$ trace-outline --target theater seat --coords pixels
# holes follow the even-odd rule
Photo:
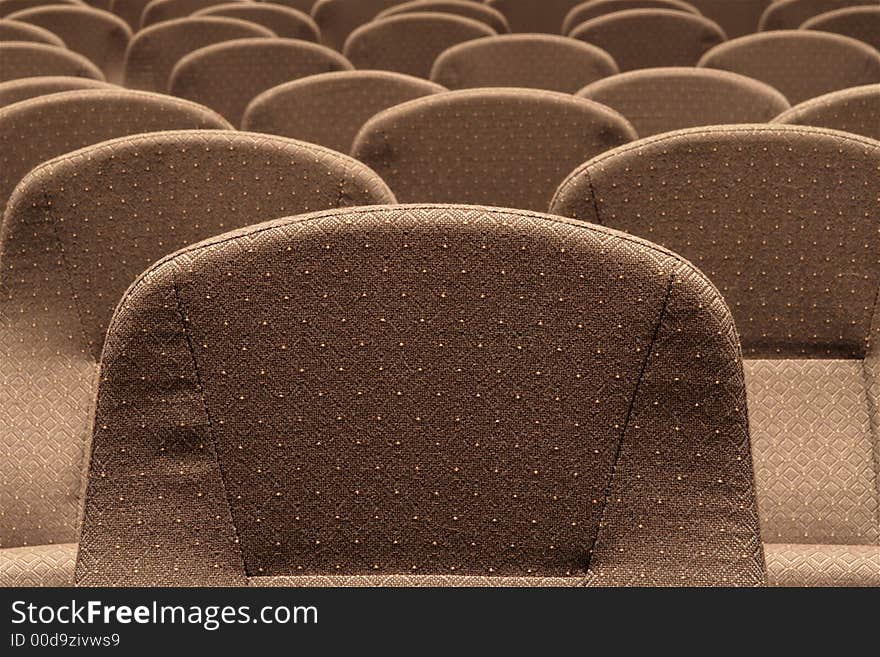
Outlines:
[[[28,23],[15,20],[5,19],[0,19],[0,43],[4,42],[17,41],[33,42],[65,48],[65,44],[59,37],[48,30]]]
[[[260,3],[252,2],[228,2],[196,11],[192,16],[216,16],[234,18],[259,24],[269,29],[278,36],[283,38],[300,39],[315,42],[320,40],[320,34],[318,26],[309,15],[291,8],[265,2]]]
[[[466,583],[473,585],[761,585],[765,574],[756,516],[739,344],[728,310],[715,289],[694,267],[670,252],[606,229],[527,212],[459,206],[396,206],[327,211],[260,224],[190,246],[154,266],[129,290],[111,322],[103,355],[76,582],[80,585],[265,585]]]
[[[774,123],[806,125],[836,129],[880,140],[880,84],[851,88],[817,97],[799,104],[775,118]]]
[[[584,99],[542,90],[494,88],[456,91],[424,97],[388,109],[378,114],[365,124],[355,139],[351,153],[375,170],[387,182],[401,202],[461,202],[527,209],[546,208],[555,189],[571,169],[597,154],[636,138],[636,133],[625,119],[611,109]]]
[[[693,5],[681,0],[588,0],[577,5],[568,12],[562,24],[561,33],[567,35],[582,23],[595,18],[620,11],[635,9],[663,9],[681,11],[697,15],[701,14]]]
[[[63,76],[82,77],[103,80],[103,75],[97,67],[84,57],[60,47],[44,44],[25,42],[0,42],[0,82],[36,76]]]
[[[510,28],[504,15],[492,7],[472,0],[412,0],[388,8],[376,15],[375,20],[401,14],[427,12],[454,14],[482,22],[499,34],[510,33]]]
[[[229,1],[227,0],[153,0],[145,6],[141,15],[140,27],[142,28],[157,24],[161,22],[188,17],[198,11],[207,7],[216,6]]]
[[[769,582],[782,585],[880,585],[880,494],[877,464],[878,324],[874,303],[880,283],[879,238],[876,222],[877,199],[880,195],[880,142],[847,133],[809,127],[759,124],[743,126],[714,126],[666,133],[611,151],[583,165],[561,186],[551,206],[552,212],[626,231],[673,249],[702,269],[730,305],[742,343],[762,534],[767,549]]]
[[[52,0],[51,4],[44,0],[0,0],[0,17],[4,17],[10,14],[21,10],[45,6],[48,4],[57,5],[63,5],[84,6],[80,0]]]
[[[841,34],[864,42],[880,50],[880,3],[873,6],[850,7],[821,14],[805,21],[802,25],[801,29],[817,30]]]
[[[134,33],[140,29],[141,25],[141,16],[145,8],[152,0],[111,0],[109,11],[118,16],[126,22]]]
[[[312,7],[312,16],[320,28],[322,43],[341,52],[349,35],[358,27],[370,21],[380,12],[390,7],[402,4],[409,0],[317,0]]]
[[[0,533],[0,586],[56,583],[69,571],[69,550],[49,545],[76,541],[83,468],[105,331],[113,310],[130,283],[154,261],[193,242],[265,218],[345,206],[394,202],[386,186],[363,165],[332,151],[286,139],[237,132],[203,130],[144,134],[104,142],[37,166],[19,185],[5,213],[0,251],[0,287],[0,366],[4,380],[13,383],[0,388],[0,446],[5,457],[0,463],[0,507],[4,512]],[[168,104],[184,105],[184,101],[165,97]],[[49,568],[53,556],[58,567]]]
[[[13,80],[0,84],[0,108],[27,99],[60,92],[85,89],[112,89],[116,87],[106,82],[92,79],[62,76],[40,76]]]
[[[353,140],[363,125],[376,114],[390,107],[421,97],[446,91],[444,87],[420,78],[384,71],[342,71],[311,76],[277,86],[255,97],[248,106],[242,120],[242,129],[284,136],[318,144],[345,153],[351,150]]]
[[[703,16],[720,25],[730,39],[755,32],[758,28],[758,24],[764,11],[774,0],[688,0]]]
[[[825,13],[847,7],[863,5],[880,5],[879,0],[775,0],[768,5],[759,22],[759,29],[763,31],[795,29],[801,26],[804,22],[813,17]]]
[[[496,9],[506,17],[512,32],[559,34],[564,19],[570,10],[584,0],[541,0],[537,3],[533,0],[485,0],[488,5]]]

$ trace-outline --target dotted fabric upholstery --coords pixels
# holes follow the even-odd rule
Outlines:
[[[259,95],[249,104],[242,121],[242,129],[284,136],[318,144],[345,153],[350,152],[354,138],[365,123],[376,114],[390,107],[421,97],[446,91],[443,87],[423,79],[396,73],[380,71],[343,71],[312,76],[277,86]]]
[[[331,575],[269,576],[247,577],[247,586],[260,588],[273,587],[578,587],[587,585],[585,577],[535,577],[459,575],[420,575],[401,574],[397,575],[357,575],[347,576]]]
[[[826,13],[812,18],[804,22],[802,29],[818,30],[840,34],[860,40],[880,50],[880,4],[874,6],[852,7]]]
[[[610,106],[628,119],[641,138],[664,132],[703,125],[766,122],[790,107],[785,97],[771,87],[747,77],[721,71],[681,67],[669,67],[632,71],[600,80],[581,90],[577,95]]]
[[[40,27],[16,20],[4,19],[0,19],[0,42],[15,41],[25,41],[46,44],[63,48],[65,44],[58,36],[47,30]]]
[[[131,35],[131,30],[123,20],[107,12],[86,7],[58,7],[48,6],[23,11],[10,15],[13,19],[33,24],[44,28],[58,35],[69,49],[86,57],[101,69],[106,79],[112,82],[121,82],[123,77],[123,66],[125,54]]]
[[[327,212],[261,224],[185,249],[155,266],[130,289],[111,323],[103,358],[77,580],[79,584],[245,584],[251,576],[325,575],[566,577],[606,584],[758,585],[765,580],[753,493],[741,364],[732,319],[712,286],[686,262],[647,243],[601,228],[517,211],[455,206],[396,207]]]
[[[784,30],[750,35],[729,41],[707,52],[698,66],[726,70],[752,77],[771,85],[783,93],[792,105],[817,96],[844,88],[880,82],[880,53],[866,44],[851,38],[829,33],[799,30]]]
[[[495,31],[482,22],[450,14],[418,12],[385,18],[368,23],[356,29],[346,41],[343,52],[356,68],[388,70],[429,79],[433,64],[438,55],[451,46],[473,39],[496,35]]]
[[[142,28],[165,21],[187,17],[204,8],[227,3],[230,0],[151,0],[142,11],[140,26]]]
[[[730,39],[755,32],[761,16],[766,8],[775,0],[688,0],[692,5],[704,16],[720,25]]]
[[[287,7],[310,14],[316,4],[317,0],[263,0],[269,4],[273,4]]]
[[[320,28],[322,43],[341,52],[347,38],[358,27],[370,21],[380,12],[390,7],[404,3],[409,0],[317,0],[312,9],[312,16]]]
[[[40,96],[67,91],[86,89],[114,89],[114,85],[102,81],[83,78],[60,76],[40,76],[9,81],[0,84],[0,108],[7,106],[19,101]]]
[[[559,36],[532,34],[516,34],[473,40],[452,47],[443,52],[435,61],[431,76],[433,80],[451,89],[492,86],[537,88],[566,93],[573,93],[593,81],[617,73],[617,65],[609,54],[595,46]]]
[[[847,89],[817,97],[799,104],[775,118],[772,122],[785,124],[808,125],[830,128],[857,134],[880,141],[880,83]]]
[[[56,46],[45,44],[21,42],[0,42],[0,82],[36,76],[66,76],[83,77],[104,80],[103,73],[85,57]]]
[[[786,544],[765,545],[768,583],[773,586],[799,587],[812,586],[817,587],[840,586],[880,586],[880,546],[857,545],[853,546],[840,545]]]
[[[570,36],[593,44],[605,50],[613,57],[621,71],[662,66],[694,66],[705,52],[725,40],[726,36],[721,28],[706,18],[679,11],[656,9],[636,9],[617,12],[582,23],[573,30]]]
[[[360,131],[353,146],[353,155],[373,168],[391,186],[400,202],[462,202],[529,209],[546,208],[554,190],[572,168],[601,152],[637,138],[635,132],[626,120],[614,111],[590,101],[548,91],[517,89],[481,89],[449,92],[408,102],[375,115]]]
[[[381,19],[390,16],[407,13],[426,12],[437,12],[458,15],[485,23],[498,34],[509,33],[510,28],[504,15],[491,7],[469,0],[414,0],[388,8],[377,15],[375,19]]]
[[[198,102],[215,110],[235,126],[239,125],[245,109],[250,101],[262,92],[288,81],[316,74],[351,69],[351,64],[337,52],[317,44],[298,40],[257,38],[226,41],[199,49],[182,58],[173,69],[169,84],[170,94]]]
[[[0,587],[68,587],[73,585],[77,545],[73,543],[64,544],[0,549]]]
[[[308,14],[283,6],[264,3],[248,2],[232,2],[205,8],[194,13],[193,16],[217,16],[235,18],[252,22],[266,27],[282,38],[300,39],[318,43],[320,38],[318,26]]]
[[[636,9],[662,9],[682,11],[696,15],[701,14],[694,6],[682,0],[589,0],[574,7],[565,17],[561,30],[561,34],[569,34],[582,23],[597,17],[620,11]]]
[[[0,0],[0,17],[4,17],[12,13],[22,10],[31,8],[44,6],[47,4],[46,0]],[[86,6],[79,0],[53,0],[50,4],[57,5],[67,5]]]
[[[869,5],[880,6],[880,0],[776,0],[769,5],[760,18],[759,29],[763,31],[776,30],[796,29],[809,19],[815,16],[843,8],[861,5]]]
[[[133,36],[126,55],[126,87],[153,91],[167,92],[170,75],[177,62],[187,54],[200,48],[227,40],[264,37],[268,38],[276,36],[268,28],[245,21],[222,17],[200,17],[171,20],[143,29]]]
[[[145,8],[152,0],[111,0],[110,11],[124,20],[130,27],[133,33],[137,32],[141,26],[141,16]]]
[[[163,255],[201,239],[251,222],[255,216],[271,217],[349,205],[394,202],[386,185],[360,163],[322,148],[281,138],[226,131],[188,131],[144,134],[102,143],[42,164],[22,182],[8,208],[3,226],[0,331],[2,377],[13,384],[0,388],[0,437],[4,458],[0,463],[1,547],[75,541],[82,481],[83,453],[91,427],[98,363],[108,322],[118,300],[138,274]]]
[[[502,13],[506,17],[512,32],[560,34],[562,24],[565,17],[571,9],[584,0],[542,0],[538,2],[531,0],[485,0],[487,4]]]

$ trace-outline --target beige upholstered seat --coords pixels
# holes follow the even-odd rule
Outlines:
[[[385,71],[345,71],[311,76],[277,86],[255,97],[246,109],[241,129],[279,135],[314,143],[345,153],[351,150],[353,140],[363,125],[376,114],[390,107],[421,97],[446,91],[443,87],[423,79]]]
[[[723,31],[718,25],[703,17],[680,11],[660,9],[635,9],[617,12],[596,18],[580,24],[571,33],[571,37],[588,42],[605,50],[613,57],[621,71],[661,66],[694,66],[707,50],[724,41],[726,37]]]
[[[79,0],[54,0],[50,3],[47,3],[47,0],[0,0],[0,17],[4,17],[12,13],[25,9],[44,6],[47,4],[60,5],[65,5],[86,6]]]
[[[152,0],[111,0],[110,11],[124,20],[129,26],[134,34],[141,28],[141,16],[146,6]]]
[[[226,41],[208,46],[192,52],[181,59],[174,68],[170,77],[169,90],[171,94],[198,102],[217,111],[233,125],[238,126],[249,102],[259,94],[282,83],[311,75],[351,69],[351,65],[342,55],[324,46],[302,40],[257,38]]]
[[[62,39],[48,30],[28,23],[15,20],[5,19],[0,19],[0,42],[20,41],[40,43],[64,48],[65,45]]]
[[[383,111],[366,123],[355,140],[351,154],[370,165],[387,182],[401,202],[461,202],[527,209],[546,208],[557,186],[575,166],[597,154],[636,138],[636,134],[628,122],[616,112],[596,103],[564,94],[540,90],[495,88],[455,91],[414,100]]]
[[[24,42],[0,42],[0,82],[22,78],[38,76],[63,76],[84,77],[103,80],[103,75],[97,67],[84,57],[60,47],[43,44]]]
[[[184,249],[153,267],[132,286],[112,320],[103,355],[76,583],[87,585],[508,584],[519,585],[758,585],[764,582],[739,348],[728,310],[717,292],[695,268],[672,253],[613,231],[535,213],[461,206],[393,206],[330,211],[258,224]]]
[[[393,202],[393,197],[377,176],[355,161],[322,148],[280,138],[227,131],[187,131],[144,134],[105,142],[49,162],[32,171],[18,187],[4,217],[1,251],[0,362],[4,379],[15,383],[0,389],[0,439],[5,457],[0,463],[0,508],[5,513],[0,528],[0,547],[0,562],[0,585],[71,582],[70,561],[55,557],[60,569],[46,567],[53,555],[75,551],[48,544],[75,542],[84,459],[91,427],[98,362],[111,313],[129,284],[155,260],[194,241],[265,218],[343,206]],[[185,105],[184,101],[167,98],[169,104]]]
[[[473,0],[411,0],[400,4],[395,5],[377,14],[376,19],[407,13],[426,12],[438,12],[458,15],[485,23],[499,34],[510,33],[510,28],[506,19],[499,11],[487,5],[478,3]]]
[[[799,104],[775,118],[774,123],[815,126],[836,129],[880,140],[880,83],[847,89],[817,97]]]
[[[696,128],[656,136],[599,156],[581,167],[561,186],[551,207],[555,213],[616,228],[666,245],[694,263],[714,282],[733,312],[745,356],[753,454],[770,583],[782,585],[880,584],[880,495],[877,458],[878,328],[875,300],[880,282],[880,238],[876,222],[880,192],[880,142],[841,132],[799,126],[755,125]]]
[[[825,31],[840,34],[860,40],[880,50],[880,3],[873,6],[850,7],[818,15],[804,22],[801,28],[805,29]]]
[[[862,5],[879,5],[878,0],[774,0],[762,14],[759,25],[759,29],[764,31],[775,30],[796,29],[809,19],[824,13],[847,7]]]
[[[451,89],[500,86],[537,88],[568,93],[572,93],[593,81],[617,73],[617,65],[609,54],[595,46],[560,36],[544,34],[515,34],[473,40],[448,48],[436,59],[431,74],[431,79]]]
[[[269,29],[251,22],[222,17],[200,17],[170,20],[143,29],[132,38],[126,56],[126,87],[153,91],[167,92],[170,75],[173,68],[183,56],[200,48],[227,40],[276,36]]]
[[[466,41],[496,35],[495,31],[482,22],[455,15],[430,12],[418,12],[397,15],[369,22],[353,31],[346,41],[343,52],[356,68],[387,70],[426,78],[430,77],[432,67],[437,56],[449,47]]]
[[[165,21],[188,17],[200,10],[207,7],[216,6],[230,1],[228,0],[153,0],[144,7],[141,16],[141,28]]]
[[[565,17],[561,29],[561,33],[567,35],[582,23],[595,18],[616,12],[634,9],[664,9],[681,11],[697,15],[701,14],[694,6],[682,0],[588,0],[573,7]]]
[[[880,53],[863,42],[836,34],[802,30],[781,30],[750,35],[729,41],[707,52],[697,65],[743,74],[769,84],[779,90],[794,105],[810,98],[844,88],[880,82]]]
[[[116,86],[106,82],[87,78],[62,76],[38,76],[7,81],[0,84],[0,108],[24,100],[50,94],[68,91],[87,89],[112,89]]]
[[[744,76],[723,71],[686,67],[672,67],[637,70],[599,80],[582,89],[577,95],[611,107],[628,119],[641,138],[668,131],[704,125],[767,122],[790,107],[783,94],[765,84]]]
[[[9,15],[12,19],[33,24],[46,29],[59,36],[70,50],[84,56],[101,69],[108,82],[122,82],[125,52],[131,37],[131,30],[123,20],[108,12],[87,7],[65,6],[49,6],[25,10]]]
[[[380,12],[388,8],[409,1],[407,0],[318,0],[314,4],[312,10],[312,16],[320,28],[322,43],[341,52],[347,38],[358,27],[370,21]]]
[[[290,8],[275,4],[251,2],[228,2],[196,11],[192,16],[215,16],[235,18],[252,22],[266,27],[280,37],[318,42],[320,38],[319,28],[310,15]]]
[[[512,32],[541,33],[560,34],[561,27],[565,17],[571,9],[584,0],[541,0],[537,3],[533,0],[485,0],[487,4],[502,13],[506,17]]]

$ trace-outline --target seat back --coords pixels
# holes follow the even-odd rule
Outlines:
[[[409,1],[407,0],[318,0],[314,4],[312,10],[312,16],[320,28],[322,43],[338,51],[342,51],[347,38],[355,29],[371,20],[380,12],[388,8]]]
[[[226,41],[201,48],[186,55],[175,66],[170,77],[169,91],[173,95],[198,102],[214,109],[235,126],[239,125],[245,109],[251,100],[266,90],[291,80],[317,74],[351,69],[351,64],[340,54],[324,46],[300,40],[257,38]]]
[[[388,70],[425,78],[430,77],[432,67],[437,56],[451,46],[473,39],[496,35],[495,31],[483,22],[455,15],[430,12],[418,12],[397,15],[369,22],[354,30],[346,41],[343,52],[356,68]]]
[[[170,75],[174,67],[183,56],[200,48],[227,40],[276,36],[268,28],[246,21],[222,17],[198,17],[165,21],[139,31],[130,42],[125,61],[125,82],[127,87],[145,90],[167,92]]]
[[[847,89],[817,97],[799,104],[775,118],[773,123],[816,126],[840,130],[880,140],[880,83]]]
[[[401,4],[395,5],[377,14],[376,19],[380,19],[400,14],[424,12],[444,13],[457,15],[483,22],[499,34],[509,33],[510,29],[507,20],[501,12],[487,5],[470,0],[412,0]]]
[[[111,89],[116,88],[107,82],[85,78],[62,76],[40,76],[7,81],[9,82],[0,83],[0,108],[24,100],[40,96],[67,91],[86,89]]]
[[[49,6],[30,9],[12,14],[10,18],[42,27],[59,36],[69,49],[84,56],[101,69],[106,79],[112,82],[121,82],[123,77],[123,66],[126,49],[132,34],[127,24],[120,18],[108,12],[88,7],[64,6]]]
[[[103,75],[99,69],[86,58],[63,48],[46,44],[23,42],[0,42],[0,82],[38,76],[65,76],[82,77],[103,80]]]
[[[184,249],[151,269],[130,289],[112,321],[103,357],[77,579],[78,584],[213,584],[414,581],[458,576],[466,582],[751,585],[763,583],[741,366],[735,332],[724,302],[697,270],[673,254],[606,229],[523,212],[458,206],[398,206],[319,213],[261,224]]]
[[[689,0],[690,4],[697,8],[701,14],[718,24],[725,32],[730,39],[752,33],[757,30],[760,18],[767,6],[777,0]]]
[[[47,4],[46,0],[0,0],[0,17],[4,17],[10,14],[21,10],[44,6]],[[65,5],[86,6],[81,0],[53,0],[50,4],[57,5]]]
[[[763,31],[797,29],[806,21],[815,16],[842,8],[863,5],[878,5],[878,0],[773,0],[763,13],[759,22],[759,29]]]
[[[568,93],[573,93],[591,82],[617,72],[617,65],[608,53],[589,44],[559,36],[543,34],[517,34],[479,39],[456,45],[442,52],[435,62],[431,74],[433,80],[451,89],[498,86],[535,88]]]
[[[226,3],[230,0],[153,0],[144,7],[141,15],[140,28],[146,27],[165,21],[188,17],[201,9]]]
[[[497,10],[505,16],[512,32],[560,34],[561,27],[566,14],[583,0],[544,0],[537,2],[530,0],[486,0],[487,4]]]
[[[864,42],[880,50],[880,4],[873,6],[850,7],[821,14],[805,21],[801,27],[803,29],[817,30],[841,34]]]
[[[718,25],[703,17],[684,12],[664,9],[635,9],[617,12],[586,21],[575,27],[570,36],[593,44],[605,50],[613,57],[621,71],[662,66],[694,66],[705,52],[724,41],[727,37]]]
[[[248,2],[231,2],[208,7],[195,12],[192,16],[214,16],[234,18],[249,21],[263,26],[269,29],[279,37],[284,38],[299,39],[315,42],[320,40],[319,28],[310,15],[294,9],[276,4]]]
[[[129,26],[134,34],[141,28],[141,17],[144,9],[152,0],[111,0],[110,11],[125,21]]]
[[[321,148],[279,138],[235,132],[202,130],[143,134],[101,143],[42,164],[23,179],[7,209],[0,238],[0,346],[0,376],[13,384],[0,386],[0,446],[6,456],[0,464],[0,502],[4,511],[0,540],[5,547],[75,541],[85,452],[90,432],[99,357],[110,316],[129,284],[155,260],[190,243],[251,222],[255,216],[270,217],[347,205],[394,202],[386,186],[360,163]],[[166,103],[187,106],[186,102],[167,98]],[[205,124],[195,113],[191,124]]]
[[[767,122],[790,107],[785,97],[770,86],[747,77],[723,71],[684,67],[639,69],[600,80],[583,89],[576,95],[610,106],[628,119],[641,138],[664,132],[703,125]]]
[[[461,202],[527,209],[546,208],[557,186],[574,167],[597,154],[636,138],[636,134],[627,121],[613,110],[587,100],[547,91],[499,88],[456,91],[425,97],[385,110],[367,122],[356,137],[352,150],[353,155],[373,168],[387,182],[401,202]]]
[[[697,15],[701,14],[693,5],[681,0],[588,0],[573,7],[564,18],[561,30],[561,34],[568,35],[582,23],[595,18],[616,12],[634,9],[664,9],[681,11]]]
[[[38,26],[16,20],[6,19],[0,19],[0,42],[20,41],[40,43],[54,46],[64,48],[65,44],[59,37],[48,30]]]
[[[363,125],[376,114],[393,106],[421,97],[446,91],[443,87],[423,79],[396,73],[380,71],[344,71],[311,76],[274,87],[253,99],[246,109],[242,122],[242,129],[252,131],[279,135],[314,143],[345,153],[350,152],[354,138]]]
[[[751,77],[771,85],[784,94],[792,105],[817,96],[844,88],[880,82],[880,53],[863,42],[836,34],[801,30],[783,30],[755,34],[731,40],[712,49],[703,56],[697,66],[726,70]]]

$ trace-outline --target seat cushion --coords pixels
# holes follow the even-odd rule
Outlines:
[[[794,544],[765,544],[765,553],[769,586],[880,586],[880,545],[816,545]]]
[[[78,545],[74,543],[58,544],[0,549],[0,587],[65,587],[73,585],[73,575]]]

